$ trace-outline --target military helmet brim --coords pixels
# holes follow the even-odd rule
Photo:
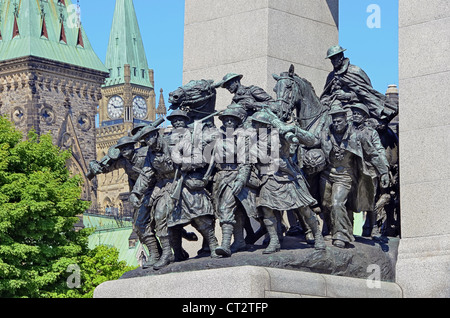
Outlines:
[[[250,117],[252,122],[256,122],[261,123],[267,125],[271,125],[271,123],[269,119],[266,114],[259,112],[257,112]]]
[[[232,117],[238,119],[239,122],[242,122],[242,115],[235,107],[234,109],[232,104],[228,107],[232,106],[231,108],[227,108],[217,117],[222,121],[227,117]]]
[[[328,114],[331,116],[331,115],[346,114],[347,114],[347,110],[344,109],[340,107],[335,107],[331,109]]]
[[[190,119],[186,112],[178,109],[173,111],[172,112],[171,114],[167,116],[167,119],[170,121],[174,121],[172,120],[176,117],[181,117],[185,119],[183,120],[189,121]]]
[[[160,128],[157,127],[147,126],[141,130],[139,137],[142,138],[154,132],[158,132]]]
[[[368,107],[363,104],[357,103],[359,104],[356,104],[350,105],[351,110],[352,109],[356,109],[361,110],[368,116],[370,116],[370,113]]]
[[[129,137],[122,137],[118,142],[115,147],[115,148],[120,149],[130,145],[134,145],[136,142],[133,138]]]
[[[151,122],[149,123],[144,123],[138,124],[131,130],[131,134],[134,136],[135,135],[142,129],[148,125],[152,124],[151,123]]]
[[[243,77],[243,75],[239,74],[232,73],[228,73],[221,81],[214,85],[217,87],[225,88],[225,85],[229,82],[234,79],[239,79],[240,81]]]
[[[338,45],[332,47],[327,51],[327,55],[326,59],[330,59],[331,57],[344,52],[347,51],[347,50]]]

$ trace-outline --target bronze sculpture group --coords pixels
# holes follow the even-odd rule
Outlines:
[[[334,246],[345,249],[353,240],[353,212],[366,212],[369,235],[377,239],[381,235],[380,218],[389,219],[391,212],[380,213],[398,193],[395,169],[397,165],[387,153],[393,134],[383,143],[376,128],[385,126],[396,116],[398,109],[385,96],[372,88],[369,78],[359,67],[351,65],[340,45],[329,49],[327,56],[335,67],[327,79],[323,94],[319,98],[309,82],[295,74],[293,65],[289,71],[274,76],[276,100],[257,86],[245,86],[241,84],[242,75],[229,73],[219,83],[209,80],[192,81],[170,94],[169,101],[173,110],[167,118],[172,123],[172,130],[164,134],[159,127],[161,120],[143,127],[137,127],[129,137],[123,137],[100,162],[90,162],[90,177],[119,168],[124,168],[129,177],[130,201],[134,207],[134,226],[140,241],[148,247],[150,257],[144,266],[158,270],[175,261],[183,261],[189,257],[182,247],[182,238],[189,234],[182,228],[190,223],[202,235],[205,248],[213,258],[226,257],[246,249],[250,232],[246,223],[250,217],[261,224],[260,233],[268,233],[268,242],[263,254],[271,254],[280,251],[280,214],[285,211],[294,214],[317,251],[327,249],[323,235],[330,237]],[[230,105],[223,111],[215,112],[216,92],[221,87],[233,94]],[[220,223],[222,240],[219,244],[215,234],[215,221]],[[214,120],[215,115],[223,125],[217,129]],[[319,226],[319,218],[324,218],[324,226]]]

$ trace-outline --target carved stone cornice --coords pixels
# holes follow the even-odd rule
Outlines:
[[[90,82],[97,85],[102,85],[105,79],[108,75],[108,73],[59,62],[33,56],[28,56],[15,59],[0,61],[0,74],[3,76],[7,76],[11,74],[25,72],[30,72],[34,73],[39,72],[47,73],[58,77],[71,78],[76,81],[78,80],[82,80],[86,82]]]

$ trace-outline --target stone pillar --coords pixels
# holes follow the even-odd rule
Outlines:
[[[338,0],[234,0],[230,1],[186,0],[185,10],[184,57],[183,85],[191,80],[212,79],[217,82],[230,72],[244,74],[242,84],[247,86],[254,85],[260,86],[272,95],[275,84],[272,74],[288,71],[290,65],[294,64],[298,75],[307,79],[312,83],[318,95],[322,92],[326,77],[331,70],[331,64],[325,59],[327,48],[338,43]],[[219,89],[216,109],[222,109],[230,104],[232,96],[225,89]]]
[[[399,0],[399,78],[400,100],[400,160],[401,222],[402,238],[400,242],[396,272],[397,282],[403,289],[405,297],[450,297],[450,197],[448,193],[450,186],[450,171],[449,167],[450,149],[450,110],[449,106],[450,94],[450,5],[448,0],[432,0],[425,2],[418,0]]]

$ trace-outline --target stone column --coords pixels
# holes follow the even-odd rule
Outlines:
[[[331,70],[331,64],[325,59],[327,48],[338,43],[338,0],[232,0],[222,1],[200,0],[186,0],[185,16],[183,84],[191,80],[212,79],[217,82],[230,72],[244,74],[242,84],[247,86],[254,85],[260,86],[272,95],[275,84],[272,74],[288,71],[290,65],[294,64],[298,75],[307,79],[312,83],[318,95],[322,92],[326,77]],[[216,109],[222,109],[231,103],[231,96],[225,89],[219,89]]]
[[[397,282],[403,289],[405,297],[450,297],[450,197],[449,193],[450,183],[449,159],[450,155],[450,110],[449,106],[450,92],[450,3],[446,0],[399,0],[399,78],[400,100],[400,158],[401,224],[402,237],[400,242],[396,272]]]

